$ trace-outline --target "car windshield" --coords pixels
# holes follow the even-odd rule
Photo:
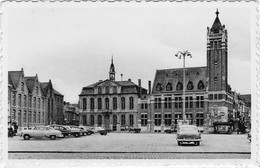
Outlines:
[[[198,132],[197,128],[195,127],[181,127],[180,130],[180,132]]]

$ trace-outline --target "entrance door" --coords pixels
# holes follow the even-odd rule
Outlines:
[[[113,131],[116,131],[117,129],[117,115],[113,115]]]
[[[110,127],[110,118],[109,114],[106,114],[105,117],[105,129],[109,129]]]

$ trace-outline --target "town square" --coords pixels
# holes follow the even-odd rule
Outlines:
[[[8,159],[251,159],[252,104],[250,67],[251,63],[250,48],[250,10],[246,8],[231,8],[220,6],[216,6],[208,8],[193,8],[184,12],[187,8],[168,7],[124,8],[118,8],[112,5],[112,7],[98,8],[93,7],[69,9],[65,8],[32,8],[15,10],[11,8],[8,14],[8,18],[19,18],[9,22],[9,40],[10,44],[8,70]]]

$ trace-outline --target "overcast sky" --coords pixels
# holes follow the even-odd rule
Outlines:
[[[228,81],[232,88],[242,94],[250,93],[250,12],[249,8],[216,6],[212,7],[187,7],[183,8],[172,5],[161,7],[143,7],[139,8],[131,7],[121,7],[110,5],[101,7],[62,8],[49,7],[33,8],[10,8],[6,14],[8,22],[8,71],[14,71],[23,68],[26,76],[31,76],[38,74],[40,82],[45,82],[51,79],[56,89],[64,95],[64,100],[73,103],[78,101],[78,97],[83,87],[98,81],[107,79],[112,56],[113,54],[116,73],[116,80],[121,80],[120,74],[123,74],[123,81],[131,78],[133,82],[137,84],[138,79],[142,79],[142,86],[147,88],[148,80],[154,81],[156,69],[182,68],[182,60],[177,59],[174,55],[180,50],[189,50],[193,57],[186,59],[186,67],[206,66],[206,42],[207,26],[211,27],[216,17],[215,12],[218,7],[220,22],[225,25],[228,32]]]

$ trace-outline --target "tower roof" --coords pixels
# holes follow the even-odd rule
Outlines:
[[[221,28],[222,30],[222,25],[220,21],[218,15],[219,15],[218,8],[216,12],[216,17],[214,22],[211,28],[211,31],[215,32],[213,33],[218,33]]]
[[[110,68],[110,72],[115,72],[115,68],[113,62],[113,55],[112,58]]]

